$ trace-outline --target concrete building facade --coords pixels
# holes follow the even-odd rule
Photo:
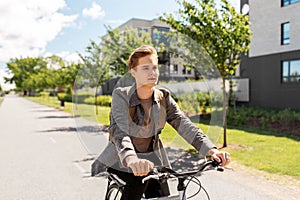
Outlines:
[[[181,65],[180,61],[180,57],[172,56],[166,52],[163,54],[159,55],[160,73],[160,75],[161,79],[170,80],[180,80],[188,78],[193,78],[196,76],[195,75],[193,70],[189,70],[185,67]],[[164,43],[168,46],[167,41],[159,32],[166,32],[170,31],[170,27],[165,23],[157,19],[149,20],[133,18],[118,27],[121,30],[125,30],[126,27],[132,27],[138,30],[139,31],[143,31],[148,32],[151,36],[152,40],[155,41],[157,40]]]
[[[239,77],[249,79],[249,100],[246,104],[256,107],[279,108],[283,108],[300,109],[300,0],[265,0],[261,1],[249,0],[241,0],[241,10],[245,9],[245,7],[249,7],[249,20],[251,24],[252,38],[248,55],[242,58],[239,73]]]

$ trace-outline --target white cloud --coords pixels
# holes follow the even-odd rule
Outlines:
[[[0,61],[7,61],[11,58],[16,57],[38,56],[43,53],[48,42],[52,41],[62,30],[65,27],[72,25],[78,16],[74,15],[67,16],[59,12],[59,10],[66,7],[65,0],[53,0],[49,1],[31,0],[0,0],[0,11],[1,15],[0,22]]]
[[[9,91],[7,90],[13,89],[15,88],[15,84],[13,84],[5,83],[4,78],[5,77],[11,78],[12,76],[12,74],[8,74],[4,69],[0,69],[0,84],[1,86],[4,91]]]
[[[234,6],[232,7],[236,7],[235,8],[238,13],[240,10],[240,0],[229,0],[229,2]]]
[[[72,51],[72,53],[68,51],[64,51],[62,52],[61,52],[57,54],[54,55],[61,57],[64,61],[66,61],[68,63],[77,63],[82,62],[80,57],[79,57],[78,53],[73,53]],[[46,53],[44,56],[46,57],[51,56],[54,54],[52,53]]]
[[[61,59],[62,57],[64,61],[71,63],[76,63],[81,62],[81,58],[79,57],[78,53],[73,53],[66,51],[64,51],[58,54],[59,57],[60,55]]]
[[[84,15],[82,16],[90,17],[95,20],[98,19],[100,19],[104,17],[105,16],[105,12],[104,11],[101,7],[100,5],[95,2],[93,2],[92,5],[92,7],[88,9],[88,8],[83,9],[82,14]]]

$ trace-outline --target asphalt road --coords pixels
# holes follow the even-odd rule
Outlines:
[[[107,135],[97,125],[79,118],[74,118],[69,114],[53,108],[46,107],[41,105],[13,95],[7,95],[0,106],[0,200],[99,200],[104,199],[106,180],[102,177],[90,177],[90,168],[91,160],[95,155],[93,151],[101,152],[107,141]],[[211,200],[256,200],[299,199],[300,193],[299,188],[286,187],[260,177],[247,174],[243,172],[233,169],[222,173],[211,171],[204,174],[201,178],[202,183],[210,195]],[[169,184],[174,185],[174,180]]]

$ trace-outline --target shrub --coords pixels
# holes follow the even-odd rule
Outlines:
[[[42,96],[41,93],[36,93],[35,92],[34,97],[41,97]],[[1,96],[1,95],[0,94],[0,96]]]
[[[183,112],[187,114],[187,115],[192,114],[198,113],[199,111],[199,104],[196,97],[195,93],[186,93],[177,96],[178,100],[179,103],[180,101],[180,106]]]
[[[234,109],[230,107],[229,110],[227,117],[227,120],[229,124],[236,125],[242,125],[246,124],[247,118],[248,120],[249,113],[246,108],[242,107],[236,109],[236,111],[234,111]]]
[[[177,103],[179,105],[183,112],[184,112],[189,115],[190,114],[195,115],[193,114],[206,113],[210,110],[212,102],[210,94],[206,92],[193,92],[191,93],[186,93],[176,96],[177,100],[178,100]]]
[[[95,103],[95,97],[91,97],[93,96],[89,97],[83,100],[83,103],[88,104],[94,105]]]
[[[65,97],[68,95],[65,93],[58,93],[57,96],[58,100],[63,101],[65,101]]]
[[[237,107],[234,113],[233,108],[229,108],[229,112],[227,118],[229,124],[238,126],[243,125],[253,126],[267,128],[275,129],[282,132],[287,131],[294,132],[300,129],[297,123],[299,123],[300,117],[300,112],[296,110],[288,109],[283,109],[279,110],[275,109],[244,107]]]
[[[73,102],[76,103],[80,104],[82,103],[86,103],[85,100],[89,98],[94,99],[95,94],[91,92],[76,92],[78,93],[74,93],[73,96]],[[95,103],[91,103],[89,104],[93,104]]]
[[[96,104],[102,106],[111,106],[112,98],[111,96],[105,95],[100,95],[102,96],[97,96]]]
[[[66,102],[72,102],[73,98],[72,100],[72,95],[70,94],[66,94],[65,99]]]
[[[278,111],[279,119],[285,122],[291,122],[296,121],[297,118],[295,117],[297,116],[295,111],[293,111],[290,109],[285,109],[283,110],[279,112]]]
[[[107,107],[111,106],[112,98],[111,96],[107,95],[99,95],[101,96],[97,96],[96,99],[96,104],[95,101],[95,97],[89,97],[84,100],[84,103],[96,105],[103,106],[107,106]]]

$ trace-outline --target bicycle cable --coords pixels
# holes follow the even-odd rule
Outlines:
[[[194,197],[200,193],[203,188],[204,193],[205,191],[205,195],[206,195],[208,200],[210,200],[210,197],[208,193],[204,187],[203,187],[201,182],[197,177],[193,176],[191,176],[188,180],[188,182],[187,183],[183,194],[185,194],[182,196],[185,196],[186,190],[189,184],[192,182],[199,186],[198,191],[197,191],[192,195],[186,198],[189,199],[191,198]]]

